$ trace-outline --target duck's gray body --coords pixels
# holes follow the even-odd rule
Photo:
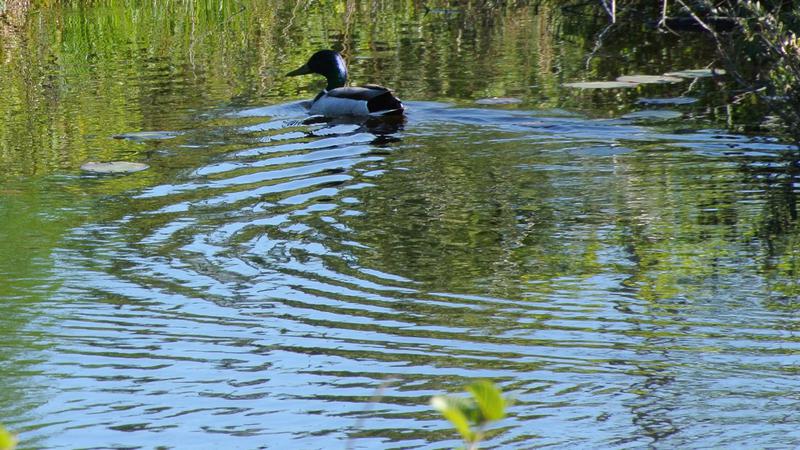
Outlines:
[[[330,50],[323,50],[314,54],[306,64],[288,74],[288,76],[316,73],[325,76],[328,82],[327,87],[314,98],[309,108],[310,114],[321,115],[328,117],[347,116],[378,116],[394,114],[401,114],[404,108],[402,103],[395,97],[389,89],[375,85],[367,85],[359,87],[344,87],[347,77],[347,70],[343,59],[338,53]]]
[[[403,104],[386,88],[374,85],[368,85],[359,87],[344,87],[331,90],[324,90],[318,94],[311,104],[309,110],[310,114],[321,115],[331,117],[347,115],[354,116],[375,116],[397,114],[403,112]]]

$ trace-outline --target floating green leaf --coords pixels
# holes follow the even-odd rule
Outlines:
[[[628,82],[644,84],[656,84],[675,83],[680,82],[685,80],[679,77],[674,77],[662,75],[628,75],[626,76],[621,76],[617,78],[617,81],[622,82]]]
[[[639,111],[635,111],[622,116],[623,119],[642,120],[668,120],[682,117],[683,114],[677,111],[669,110],[643,110]]]
[[[136,141],[157,140],[163,140],[175,138],[182,133],[171,131],[141,131],[139,132],[134,132],[119,134],[112,136],[115,139],[120,139]]]
[[[585,89],[611,89],[630,88],[638,86],[639,83],[634,82],[612,81],[588,81],[584,82],[575,82],[562,84],[566,87]]]
[[[634,152],[633,149],[616,145],[599,145],[595,146],[577,148],[569,151],[571,155],[581,156],[602,157],[621,155]]]
[[[697,102],[699,99],[692,97],[681,96],[683,97],[661,98],[641,98],[636,101],[640,104],[653,105],[682,105],[691,104]]]
[[[724,75],[726,72],[722,69],[688,69],[690,70],[685,70],[665,73],[664,76],[670,77],[693,78],[702,78],[709,77],[717,75]]]
[[[476,104],[485,105],[496,105],[517,104],[522,103],[521,99],[509,97],[493,97],[491,98],[487,98],[479,99],[475,101]]]
[[[149,168],[147,164],[123,161],[113,161],[109,162],[88,162],[82,165],[81,169],[88,172],[102,174],[125,173],[131,173],[145,170]]]

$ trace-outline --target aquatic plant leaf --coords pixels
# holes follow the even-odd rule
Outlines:
[[[609,89],[630,88],[638,86],[640,84],[635,82],[611,81],[588,81],[584,82],[575,82],[562,84],[565,87],[577,88],[584,89]]]
[[[571,155],[582,156],[605,157],[612,156],[621,155],[634,152],[634,150],[630,148],[616,145],[596,145],[598,146],[584,147],[568,150]]]
[[[509,97],[493,97],[491,98],[487,98],[479,99],[475,101],[476,104],[485,105],[496,105],[517,104],[522,103],[521,99]]]
[[[115,139],[120,139],[136,141],[157,140],[163,140],[175,138],[182,133],[171,131],[141,131],[139,132],[134,132],[119,134],[112,136]]]
[[[14,450],[18,442],[17,437],[5,429],[4,427],[0,426],[0,450]]]
[[[467,391],[471,393],[480,411],[482,416],[478,422],[479,424],[491,421],[502,419],[505,415],[506,401],[500,390],[493,382],[486,380],[480,380],[468,386]]]
[[[640,104],[651,105],[682,105],[695,103],[699,99],[692,97],[688,97],[682,96],[684,97],[660,98],[641,98],[636,101]]]
[[[131,173],[145,170],[149,168],[147,164],[123,161],[113,161],[109,162],[88,162],[82,165],[81,169],[88,172],[103,174],[122,173]]]
[[[667,120],[679,118],[683,116],[682,112],[670,110],[642,110],[629,113],[622,116],[623,119],[648,120]]]
[[[658,84],[675,83],[684,81],[684,79],[679,77],[673,77],[662,75],[627,75],[625,76],[619,76],[616,80],[620,82],[631,82],[643,84]]]
[[[476,436],[472,430],[470,424],[470,418],[477,419],[478,409],[473,400],[446,396],[433,396],[430,403],[432,407],[440,412],[456,429],[466,442],[472,442]]]
[[[726,72],[722,69],[691,69],[687,70],[677,71],[665,73],[664,76],[672,77],[691,78],[700,78],[711,77],[717,75],[724,75]]]

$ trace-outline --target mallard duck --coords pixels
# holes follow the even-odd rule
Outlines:
[[[322,50],[313,54],[308,62],[299,68],[287,74],[287,76],[295,76],[314,73],[324,76],[327,80],[327,86],[312,101],[309,109],[310,113],[329,117],[344,116],[370,116],[396,114],[401,114],[404,108],[402,103],[385,87],[374,85],[366,85],[358,87],[344,87],[347,80],[347,69],[343,58],[339,53],[331,50]]]

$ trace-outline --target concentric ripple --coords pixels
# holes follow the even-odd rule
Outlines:
[[[324,449],[453,448],[456,435],[428,406],[430,395],[457,390],[472,378],[491,378],[516,397],[511,417],[500,423],[485,448],[604,448],[737,446],[766,447],[800,443],[796,415],[799,342],[795,309],[778,291],[792,287],[791,253],[792,237],[767,223],[796,183],[782,161],[786,147],[774,142],[705,130],[679,131],[628,122],[412,102],[407,122],[398,124],[306,123],[294,104],[227,114],[222,125],[199,129],[176,140],[174,153],[200,150],[159,185],[106,199],[113,216],[75,229],[56,256],[63,285],[55,299],[40,370],[38,420],[29,432],[48,448],[223,448]]]

